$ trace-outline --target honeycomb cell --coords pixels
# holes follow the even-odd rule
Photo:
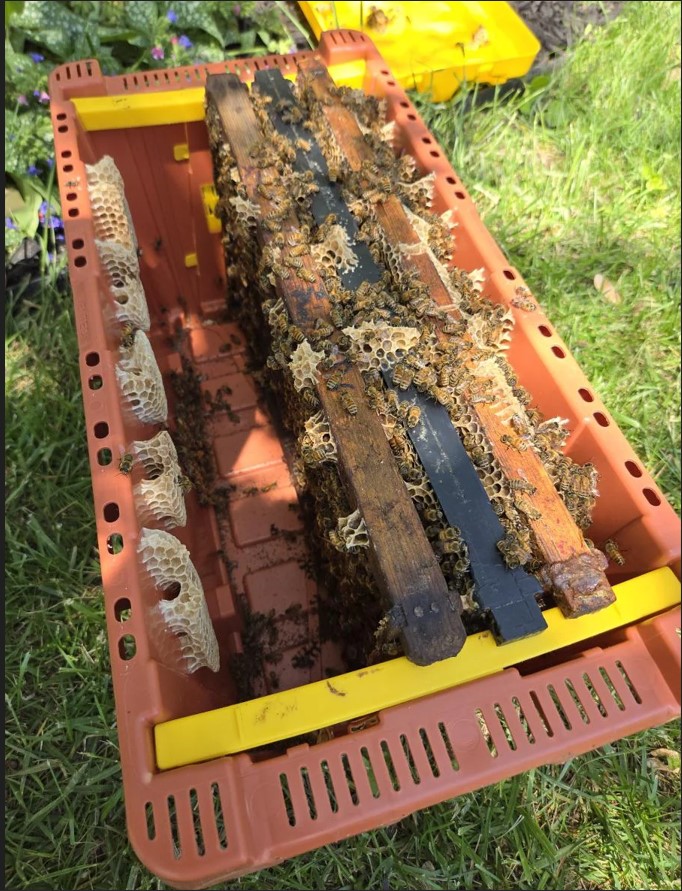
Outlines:
[[[98,238],[103,241],[113,241],[133,251],[137,251],[138,245],[121,175],[113,159],[106,154],[95,165],[85,165],[87,178],[87,183],[95,229]]]
[[[144,290],[140,279],[138,258],[136,252],[115,241],[104,241],[96,240],[95,243],[109,288],[115,301],[115,316],[120,321],[129,323],[139,330],[148,331],[150,327],[150,316]]]

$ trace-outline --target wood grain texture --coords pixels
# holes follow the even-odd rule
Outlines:
[[[326,386],[326,373],[318,369],[316,392],[337,446],[339,470],[352,506],[360,510],[370,536],[370,559],[379,588],[394,610],[392,614],[399,625],[407,657],[417,664],[428,664],[456,654],[465,642],[465,631],[461,621],[459,597],[452,599],[420,520],[396,466],[394,458],[377,414],[366,403],[362,378],[353,366],[346,370],[344,381],[350,386],[342,391],[330,391]],[[227,74],[208,77],[206,91],[207,101],[219,115],[225,139],[234,157],[250,201],[259,205],[262,218],[271,211],[271,202],[256,191],[263,172],[254,165],[251,155],[252,147],[264,138],[246,88],[235,76]],[[277,292],[287,308],[291,321],[306,333],[318,318],[328,320],[331,304],[322,280],[316,275],[311,256],[303,256],[304,268],[315,274],[315,281],[308,284],[293,276],[286,280],[278,279]],[[352,394],[358,413],[351,417],[341,403],[342,392]],[[282,233],[299,230],[298,222],[293,212],[282,224]],[[273,238],[264,226],[258,225],[258,237],[263,247]]]

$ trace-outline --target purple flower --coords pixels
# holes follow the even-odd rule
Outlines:
[[[188,49],[192,47],[193,45],[190,39],[185,35],[181,35],[179,38],[178,43],[182,48]]]
[[[59,243],[61,243],[65,241],[65,237],[63,234],[57,233],[55,236],[55,240]]]
[[[11,217],[6,217],[5,220],[5,224],[6,228],[12,230],[16,230],[17,226]]]
[[[160,60],[164,59],[164,51],[162,47],[157,45],[152,48],[151,53],[152,58],[156,60]]]
[[[49,156],[46,160],[47,166],[51,169],[54,165],[54,159],[50,157]]]
[[[32,176],[38,175],[39,174],[39,170],[37,166],[32,164],[27,168],[27,173]]]
[[[17,101],[19,105],[24,106],[28,106],[29,102],[26,96],[22,94],[18,96]]]
[[[57,216],[50,216],[47,226],[51,229],[59,229],[63,228],[63,224],[61,218]]]
[[[42,54],[34,52],[32,52],[28,54],[29,56],[33,61],[36,64],[44,61],[45,57]]]
[[[45,104],[49,103],[50,99],[49,94],[43,90],[35,90],[33,93],[34,96],[38,98],[39,102]]]
[[[57,256],[53,253],[49,252],[48,251],[47,256],[48,263],[52,263],[55,261],[56,257]]]
[[[177,20],[177,15],[172,9],[167,12],[166,16],[167,20],[171,23],[175,23]]]
[[[34,90],[33,93],[34,97],[39,97],[40,95],[40,90]]]
[[[240,4],[236,3],[235,3],[232,8],[232,12],[235,17],[239,16],[241,12],[241,8]]]

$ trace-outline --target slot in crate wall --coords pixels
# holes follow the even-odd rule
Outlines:
[[[188,496],[188,525],[173,532],[185,543],[200,574],[221,647],[221,671],[185,676],[174,663],[178,653],[162,647],[152,621],[159,594],[141,569],[136,553],[139,530],[130,483],[116,473],[119,446],[152,436],[156,428],[136,422],[122,406],[114,375],[119,334],[106,313],[111,300],[99,267],[83,166],[111,154],[121,171],[142,253],[141,274],[152,318],[150,338],[163,375],[180,369],[174,322],[188,326],[191,353],[197,370],[208,375],[205,388],[229,378],[240,392],[240,430],[217,424],[214,443],[219,471],[243,488],[277,478],[282,488],[265,499],[235,499],[227,526],[237,558],[260,549],[265,555],[245,586],[255,609],[268,609],[275,577],[286,571],[287,591],[306,604],[315,592],[281,541],[267,539],[268,521],[290,483],[282,448],[247,376],[244,338],[225,355],[220,343],[240,336],[235,326],[218,321],[225,302],[220,235],[209,233],[200,189],[213,180],[204,121],[87,132],[78,122],[71,98],[190,90],[202,85],[208,72],[234,71],[248,81],[258,66],[278,66],[294,74],[296,55],[104,79],[93,61],[63,66],[53,74],[51,85],[58,168],[81,354],[82,379],[130,836],[144,864],[176,885],[192,887],[249,871],[346,835],[391,822],[415,809],[671,718],[679,707],[679,694],[671,685],[677,652],[674,614],[607,636],[598,647],[554,654],[528,666],[382,712],[376,726],[313,747],[291,747],[285,756],[257,762],[248,753],[162,773],[155,768],[152,725],[230,704],[237,699],[228,656],[240,647],[240,622],[225,566],[218,553],[224,542],[215,513]],[[633,556],[623,568],[609,571],[612,583],[669,564],[679,573],[679,521],[627,443],[544,314],[517,312],[510,361],[546,416],[563,415],[572,421],[567,453],[577,461],[594,461],[602,477],[592,537],[598,541],[613,534]],[[523,280],[507,263],[481,221],[464,187],[366,37],[337,31],[324,37],[318,55],[326,65],[361,61],[367,90],[389,98],[389,116],[397,121],[396,149],[411,151],[425,170],[436,172],[434,211],[454,206],[457,222],[454,262],[468,270],[486,268],[486,296],[508,303]],[[315,673],[284,676],[283,687],[306,683]],[[110,553],[113,535],[122,537],[123,551]],[[99,463],[103,448],[112,451],[113,464]],[[101,376],[102,388],[91,389],[92,376]],[[129,656],[129,635],[135,639],[136,655]],[[507,743],[506,726],[515,742],[514,750]]]

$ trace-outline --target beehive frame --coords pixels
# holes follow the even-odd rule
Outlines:
[[[141,205],[131,207],[143,255],[142,280],[187,295],[189,317],[222,307],[222,286],[204,274],[220,257],[219,239],[206,215],[211,175],[207,146],[188,123],[203,119],[202,85],[208,73],[233,72],[248,81],[259,66],[276,66],[295,77],[298,56],[292,55],[103,79],[96,61],[63,65],[52,74],[50,88],[58,170],[79,341],[81,372],[117,712],[129,835],[139,857],[148,868],[175,887],[196,888],[243,874],[349,835],[395,821],[406,813],[668,720],[679,714],[679,608],[603,635],[578,648],[565,649],[481,679],[385,709],[373,720],[356,722],[351,733],[315,746],[293,746],[284,756],[256,762],[245,752],[171,770],[157,768],[152,728],[178,716],[174,680],[156,671],[144,613],[155,595],[145,587],[135,551],[140,532],[132,488],[109,462],[118,443],[148,439],[150,428],[126,421],[115,383],[116,350],[106,326],[107,289],[99,262],[87,193],[84,164],[99,160],[87,133],[112,127],[112,113],[120,120],[105,136],[134,190],[191,211],[191,224],[174,236],[170,225],[162,234],[174,243],[165,270],[155,259],[156,229]],[[579,455],[600,455],[603,486],[596,522],[609,528],[608,511],[619,511],[618,538],[624,548],[637,548],[640,572],[670,566],[679,579],[679,520],[642,466],[545,315],[518,313],[513,352],[532,351],[547,373],[533,385],[533,396],[572,420],[574,448]],[[365,89],[386,96],[403,147],[435,174],[436,199],[456,211],[458,247],[469,254],[471,268],[486,268],[488,293],[507,303],[523,279],[507,262],[481,222],[469,195],[368,39],[355,31],[327,33],[315,55],[340,79],[344,71],[363,72]],[[138,125],[150,130],[148,149],[163,144],[158,181],[142,183],[131,162],[132,144],[125,129]],[[227,580],[216,560],[208,608],[220,618]],[[150,339],[162,372],[177,370],[177,357],[151,327]],[[215,690],[207,680],[181,715],[210,710]],[[178,536],[206,565],[206,551],[191,523]],[[199,362],[211,352],[208,333],[193,329],[193,352]],[[170,104],[154,101],[161,92],[173,99]],[[673,582],[671,599],[679,598],[679,587]],[[626,580],[627,567],[613,582]],[[210,509],[205,522],[216,525]]]

